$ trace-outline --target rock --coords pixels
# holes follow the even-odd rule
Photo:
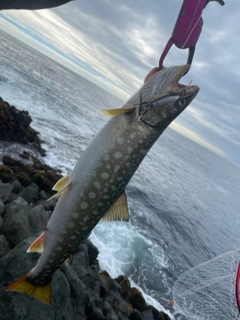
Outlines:
[[[70,299],[70,288],[65,276],[59,271],[54,273],[52,281],[52,304],[48,305],[44,304],[39,301],[28,296],[29,295],[13,292],[9,293],[5,291],[6,285],[25,274],[34,267],[39,257],[39,254],[27,254],[26,251],[31,242],[35,239],[31,238],[25,240],[18,245],[0,260],[0,285],[0,302],[1,300],[0,308],[1,320],[8,320],[12,319],[25,320],[36,320],[36,316],[38,320],[73,319],[73,311]]]
[[[37,195],[39,191],[39,187],[36,184],[32,183],[29,185],[19,193],[19,196],[26,200],[29,204],[33,202]]]
[[[104,320],[105,318],[102,311],[99,307],[93,306],[91,312],[91,314],[90,319],[95,320]]]
[[[11,193],[13,188],[14,187],[10,184],[8,183],[4,183],[0,185],[0,202],[1,200],[4,204],[5,202]]]
[[[122,275],[118,276],[115,280],[120,284],[122,291],[122,296],[125,300],[129,299],[129,298],[131,294],[131,287],[129,279],[125,276]]]
[[[45,151],[41,147],[41,142],[42,142],[38,136],[39,133],[30,127],[30,123],[32,122],[32,118],[27,111],[21,111],[17,110],[14,106],[11,106],[0,97],[0,140],[12,142],[17,142],[25,144],[30,144],[34,146],[40,153],[43,157],[45,155]]]
[[[99,252],[96,246],[94,246],[89,240],[87,243],[88,253],[89,259],[89,263],[90,265],[94,263],[99,253]]]
[[[25,200],[19,197],[13,202],[12,203],[5,206],[5,213],[3,226],[2,231],[9,243],[12,249],[14,247],[23,240],[30,236],[31,234],[29,226],[29,218],[28,212],[29,210],[28,205],[25,201]]]
[[[129,320],[142,320],[142,316],[141,312],[136,309],[135,308],[131,314],[130,313]]]
[[[122,292],[121,286],[113,279],[111,278],[108,278],[107,281],[109,290],[113,291],[114,292],[118,292],[120,295]]]
[[[4,235],[0,235],[0,259],[8,253],[11,249],[7,240]]]
[[[38,200],[46,200],[48,198],[44,190],[41,190],[38,195],[38,197],[37,195]]]
[[[102,305],[102,309],[105,316],[110,310],[111,308],[111,304],[107,301],[105,299]]]
[[[4,212],[4,205],[2,201],[0,201],[0,216],[2,216]]]
[[[115,299],[113,303],[113,307],[116,313],[119,314],[119,313],[123,316],[127,317],[128,313],[128,304],[124,301],[120,295],[116,294],[116,295]]]
[[[19,181],[17,180],[15,180],[11,182],[12,188],[12,193],[18,194],[18,193],[22,191],[22,187]]]
[[[3,225],[3,220],[1,216],[0,217],[0,233]]]
[[[131,288],[131,295],[129,299],[129,301],[132,305],[132,306],[140,311],[143,311],[147,306],[147,305],[144,298],[143,298],[142,294],[139,290],[135,288]]]
[[[45,211],[42,205],[38,205],[30,210],[28,214],[29,218],[29,226],[31,234],[32,235],[34,235],[42,231],[44,231],[45,228],[49,219],[49,213]]]
[[[118,316],[117,315],[112,308],[107,314],[106,316],[106,320],[118,320]]]
[[[5,155],[2,159],[4,165],[0,165],[0,178],[4,183],[9,182],[14,179],[19,181],[25,187],[34,182],[37,186],[45,191],[48,198],[49,197],[56,193],[52,191],[53,185],[62,177],[59,170],[56,170],[47,165],[40,162],[37,158],[32,155],[30,157],[32,161],[32,165],[26,164],[26,165],[19,160],[17,160]]]

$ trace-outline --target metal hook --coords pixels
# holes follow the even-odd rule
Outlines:
[[[204,8],[206,7],[209,2],[214,1],[218,2],[221,6],[225,5],[225,2],[222,0],[206,0],[206,2]]]

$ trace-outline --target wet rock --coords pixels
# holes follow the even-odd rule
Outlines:
[[[31,234],[29,227],[28,212],[29,210],[28,205],[25,200],[19,197],[13,202],[12,203],[5,206],[5,210],[4,221],[2,231],[9,243],[12,249],[14,247],[23,240],[30,236]]]
[[[122,275],[118,276],[115,280],[120,284],[122,291],[122,296],[125,300],[129,299],[129,298],[131,294],[131,287],[129,279],[125,276]]]
[[[146,309],[147,305],[144,298],[143,298],[142,294],[139,290],[135,288],[131,288],[131,295],[129,299],[129,301],[132,305],[132,306],[140,311],[142,311]]]

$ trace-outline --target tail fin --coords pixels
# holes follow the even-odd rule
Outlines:
[[[9,285],[6,289],[6,291],[15,291],[25,293],[32,297],[41,301],[47,304],[51,304],[52,296],[51,282],[46,285],[36,285],[31,282],[30,281],[27,277],[27,275],[25,275]]]

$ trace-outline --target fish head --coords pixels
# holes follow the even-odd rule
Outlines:
[[[151,87],[155,91],[151,98],[147,101],[142,103],[139,107],[139,118],[144,122],[149,125],[154,127],[163,126],[164,128],[170,124],[181,112],[185,110],[187,106],[191,103],[196,96],[199,91],[199,87],[192,85],[184,85],[179,83],[179,81],[189,68],[189,65],[184,65],[182,66],[174,66],[169,68],[165,68],[155,74],[148,80],[155,84]],[[155,81],[154,82],[152,78],[155,77]]]

